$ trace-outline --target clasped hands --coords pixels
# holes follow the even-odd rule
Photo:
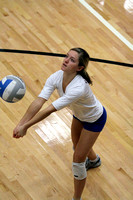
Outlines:
[[[25,125],[17,125],[15,129],[13,131],[13,137],[15,138],[19,138],[24,136],[25,134],[26,136],[27,129]]]

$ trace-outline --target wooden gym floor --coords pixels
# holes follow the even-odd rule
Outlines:
[[[67,108],[53,114],[38,124],[28,130],[27,136],[22,139],[17,140],[12,138],[12,131],[23,115],[31,102],[37,97],[50,74],[60,69],[63,58],[43,56],[19,54],[0,53],[0,80],[5,76],[11,74],[19,76],[25,81],[27,89],[25,97],[20,102],[13,104],[6,103],[0,98],[0,200],[71,200],[73,193],[73,176],[71,170],[72,157],[73,153],[70,131],[72,117],[71,113]],[[133,57],[132,50],[117,37],[77,0],[0,0],[0,48],[19,49],[43,51],[48,52],[66,53],[70,48],[79,46],[86,49],[89,53],[91,57],[118,61],[122,62],[133,63]],[[88,171],[87,183],[83,195],[83,200],[133,200],[133,134],[133,69],[127,67],[112,65],[101,63],[90,62],[88,71],[93,80],[92,90],[106,108],[108,113],[108,120],[106,126],[101,134],[94,147],[95,151],[101,156],[102,164],[99,168]],[[131,43],[133,42],[133,12],[130,8],[128,0],[113,1],[109,0],[86,0],[86,2]],[[44,107],[48,105],[58,97],[55,91]]]

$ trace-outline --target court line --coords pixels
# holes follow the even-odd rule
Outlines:
[[[46,52],[34,51],[25,50],[9,49],[0,49],[0,52],[14,53],[29,54],[40,55],[53,56],[60,57],[64,57],[67,55],[63,54],[55,53]],[[94,58],[90,57],[90,61],[99,62],[112,64],[125,66],[129,67],[133,67],[133,65],[128,63],[119,62],[115,61],[102,59]]]
[[[84,0],[79,0],[79,2],[91,12],[96,18],[100,21],[113,33],[125,44],[132,50],[133,50],[133,44],[132,44],[123,36],[111,25],[96,11]]]

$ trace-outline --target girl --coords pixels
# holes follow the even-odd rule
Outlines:
[[[87,174],[88,169],[100,166],[101,163],[100,158],[94,151],[92,147],[97,139],[105,124],[107,116],[106,111],[100,102],[96,98],[92,92],[89,84],[93,84],[86,70],[89,60],[89,55],[84,49],[80,48],[72,48],[67,54],[62,64],[61,69],[53,74],[48,78],[44,87],[37,99],[35,99],[29,107],[27,111],[16,127],[13,132],[13,137],[18,138],[23,137],[26,133],[28,128],[40,121],[44,119],[52,113],[65,107],[68,106],[72,109],[73,113],[73,118],[71,128],[71,134],[74,150],[72,166],[72,169],[74,177],[74,193],[73,200],[81,200],[81,196],[85,185]],[[60,97],[45,109],[39,112],[42,106],[49,98],[52,93],[56,88]]]

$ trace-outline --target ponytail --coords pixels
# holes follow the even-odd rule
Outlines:
[[[81,75],[91,86],[93,84],[91,79],[89,75],[85,70],[86,69],[84,69],[80,71],[79,70],[77,74]]]

